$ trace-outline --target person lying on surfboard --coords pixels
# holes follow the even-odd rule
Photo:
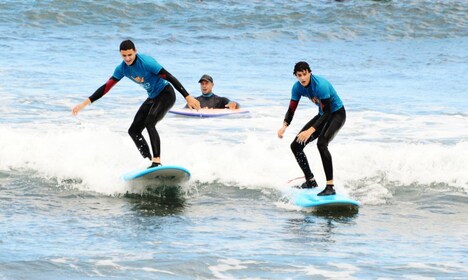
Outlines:
[[[104,96],[112,87],[124,77],[128,78],[140,85],[147,91],[148,98],[142,104],[136,114],[128,132],[143,157],[148,159],[152,162],[150,167],[155,167],[161,165],[160,154],[160,138],[156,128],[156,124],[161,121],[170,108],[174,105],[176,97],[172,85],[183,95],[186,100],[189,107],[193,109],[200,109],[200,102],[190,95],[178,80],[173,76],[154,59],[150,56],[138,53],[132,40],[126,40],[120,43],[120,53],[123,59],[122,63],[117,66],[113,74],[106,83],[96,90],[91,96],[81,103],[75,106],[72,110],[72,115],[77,115],[80,110]],[[148,145],[141,132],[146,128],[150,138],[153,155],[152,156]]]
[[[239,104],[237,102],[231,101],[227,98],[218,96],[213,93],[212,90],[214,86],[213,79],[210,75],[204,74],[199,80],[201,90],[202,94],[196,98],[200,103],[201,108],[216,109],[222,109],[227,108],[232,110],[240,108]]]
[[[326,188],[317,195],[334,195],[333,171],[332,158],[328,148],[329,144],[340,129],[344,125],[346,118],[346,112],[343,103],[337,94],[330,82],[319,76],[313,75],[307,62],[301,61],[295,64],[293,75],[294,74],[298,81],[294,84],[292,88],[290,104],[284,119],[283,125],[278,131],[278,137],[282,139],[286,129],[292,121],[295,111],[302,96],[309,98],[314,104],[318,106],[319,112],[301,130],[297,135],[291,145],[292,151],[298,163],[304,174],[306,180],[299,188],[314,188],[318,186],[310,167],[306,156],[303,150],[307,144],[318,138],[317,145],[321,158],[326,177]]]

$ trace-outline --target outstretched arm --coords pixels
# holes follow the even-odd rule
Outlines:
[[[192,109],[200,109],[200,102],[193,97],[189,95],[189,94],[183,86],[173,75],[169,73],[166,69],[163,68],[159,71],[158,75],[162,78],[166,80],[171,83],[174,87],[178,91],[183,95],[187,102],[187,106]]]
[[[99,99],[107,93],[119,80],[114,77],[110,77],[108,81],[94,92],[91,96],[81,103],[77,105],[72,109],[72,113],[73,115],[77,115],[79,111],[93,102]]]
[[[284,134],[287,128],[291,122],[293,118],[294,114],[299,102],[299,100],[295,100],[291,99],[290,102],[290,104],[288,110],[285,115],[284,122],[283,120],[283,125],[278,131],[278,136],[279,138],[283,138],[283,134]]]

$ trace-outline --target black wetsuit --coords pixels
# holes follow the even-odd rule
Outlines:
[[[157,130],[156,129],[156,125],[165,115],[174,104],[176,99],[173,87],[168,83],[155,98],[147,98],[140,107],[136,114],[128,132],[141,154],[145,158],[160,157],[161,152],[160,145],[160,138]],[[169,82],[185,97],[189,95],[188,93],[179,81],[167,71],[163,68],[156,74],[161,78]],[[105,95],[120,79],[112,76],[104,85],[97,89],[95,93],[88,98],[93,102]],[[148,145],[141,132],[146,128],[147,129],[150,139],[153,154],[152,156]],[[138,55],[134,63],[138,60]]]
[[[200,107],[203,108],[224,109],[230,102],[231,101],[227,98],[218,96],[212,93],[208,94],[203,94],[195,98],[200,102]]]
[[[291,148],[294,155],[307,180],[315,177],[312,173],[306,156],[303,150],[307,144],[318,138],[317,145],[321,158],[327,181],[333,180],[333,168],[331,155],[328,149],[328,145],[333,139],[336,134],[344,124],[346,119],[346,112],[344,107],[335,112],[331,113],[327,121],[320,124],[316,129],[316,130],[304,144],[297,143],[297,135],[291,144]],[[300,132],[304,131],[315,125],[321,116],[320,115],[316,115],[302,128]]]
[[[143,157],[151,159],[151,154],[147,143],[142,134],[143,129],[146,128],[149,136],[153,153],[153,157],[160,157],[161,152],[160,143],[160,139],[158,131],[156,129],[156,125],[166,114],[174,104],[176,99],[174,90],[171,85],[167,85],[161,93],[155,99],[148,98],[140,107],[136,114],[128,132]]]

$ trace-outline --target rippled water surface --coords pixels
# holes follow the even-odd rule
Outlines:
[[[467,234],[468,146],[467,118],[468,4],[464,1],[151,1],[15,1],[0,2],[0,33],[4,59],[0,74],[0,279],[425,279],[467,279],[468,272]],[[153,56],[181,82],[192,95],[200,95],[198,80],[204,72],[214,76],[216,94],[238,101],[251,114],[217,119],[191,119],[168,114],[157,128],[161,135],[163,164],[185,166],[192,174],[190,182],[180,187],[166,186],[142,197],[131,193],[131,187],[120,179],[125,172],[146,166],[126,133],[136,111],[147,95],[142,89],[124,78],[104,97],[73,118],[71,108],[89,96],[109,78],[121,60],[118,50],[120,41],[131,38],[140,52]],[[331,144],[337,191],[361,202],[359,211],[318,211],[294,207],[288,180],[302,175],[288,146],[296,134],[317,112],[308,100],[302,100],[283,140],[276,138],[289,102],[295,62],[308,60],[314,73],[330,80],[347,109],[347,122]],[[305,150],[321,188],[326,182],[316,145],[311,143]],[[178,94],[175,107],[184,107],[183,97]]]

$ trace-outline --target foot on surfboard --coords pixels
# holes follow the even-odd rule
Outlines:
[[[161,166],[161,163],[152,162],[152,163],[148,168],[148,169],[151,168]]]
[[[319,196],[324,196],[331,195],[335,195],[336,193],[333,187],[333,185],[326,185],[325,189],[321,192],[316,195]]]
[[[303,189],[309,189],[318,187],[318,185],[315,179],[313,180],[309,180],[305,181],[302,185],[298,186],[296,186],[296,188]]]

